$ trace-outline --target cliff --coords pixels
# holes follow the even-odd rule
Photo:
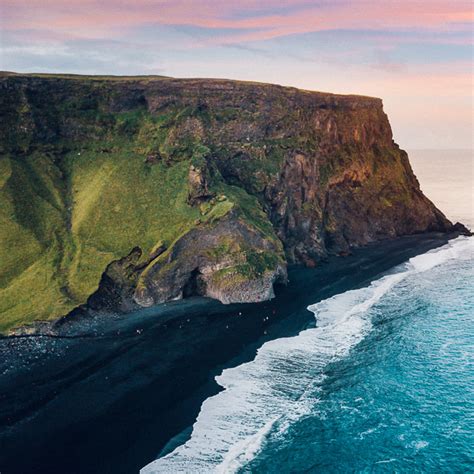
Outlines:
[[[451,224],[421,192],[406,155],[393,141],[391,129],[380,99],[357,96],[341,96],[264,84],[222,80],[175,79],[159,77],[105,77],[26,75],[0,74],[0,332],[34,321],[59,318],[85,302],[94,307],[108,306],[123,310],[155,304],[193,294],[207,295],[228,302],[260,301],[273,297],[273,283],[286,281],[286,269],[289,262],[313,266],[328,255],[347,253],[351,247],[405,234],[450,230]]]

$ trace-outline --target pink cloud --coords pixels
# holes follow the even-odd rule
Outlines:
[[[283,4],[275,0],[244,0],[224,2],[213,0],[136,0],[132,3],[122,0],[3,0],[3,27],[10,30],[23,29],[45,29],[94,36],[109,35],[125,28],[135,28],[145,24],[186,25],[217,30],[235,30],[234,34],[216,32],[213,43],[230,44],[245,41],[260,41],[287,35],[334,29],[425,29],[448,30],[461,23],[473,23],[472,2],[463,0],[367,0],[306,2],[302,0],[288,0]]]

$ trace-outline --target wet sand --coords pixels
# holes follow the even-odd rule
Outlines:
[[[314,269],[292,268],[289,272],[290,284],[277,289],[277,298],[267,303],[226,306],[208,299],[194,298],[124,315],[99,315],[62,327],[56,335],[0,338],[0,470],[1,474],[18,473],[133,473],[154,459],[163,449],[168,450],[186,438],[204,400],[220,390],[213,377],[223,369],[253,359],[257,349],[267,340],[292,335],[315,323],[313,314],[305,309],[308,305],[336,294],[365,285],[382,273],[416,255],[444,244],[453,235],[423,234],[369,245],[344,258],[333,258]]]

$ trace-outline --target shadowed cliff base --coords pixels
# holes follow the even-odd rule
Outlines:
[[[147,309],[128,315],[99,315],[67,325],[54,336],[26,336],[0,339],[0,470],[7,473],[44,472],[53,473],[130,473],[151,462],[172,438],[182,432],[181,441],[187,437],[185,429],[193,423],[203,400],[220,390],[212,378],[225,367],[237,365],[254,357],[256,349],[266,340],[293,335],[314,322],[314,316],[305,309],[307,305],[341,292],[366,285],[383,272],[415,255],[444,244],[457,234],[433,233],[390,240],[358,249],[346,258],[331,258],[319,268],[295,268],[289,270],[289,286],[279,287],[275,300],[258,304],[224,305],[209,299],[195,298]]]

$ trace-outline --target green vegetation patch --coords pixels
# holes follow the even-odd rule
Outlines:
[[[47,80],[39,86],[41,90],[34,94],[20,84],[1,99],[8,125],[0,126],[0,239],[0,332],[39,320],[56,319],[84,302],[97,289],[101,276],[108,264],[127,255],[137,245],[142,251],[140,263],[145,263],[162,244],[168,249],[149,263],[143,274],[157,261],[164,261],[180,238],[197,226],[212,226],[231,212],[273,242],[283,258],[282,246],[257,198],[238,186],[226,184],[216,169],[209,164],[211,155],[222,149],[206,135],[217,118],[204,106],[179,107],[174,104],[166,105],[159,113],[150,114],[141,100],[131,107],[118,107],[116,112],[110,104],[119,103],[123,98],[108,82],[92,77],[71,82],[66,96],[58,89],[54,100],[44,92],[52,90]],[[282,141],[263,144],[255,143],[248,151],[258,159],[245,170],[250,181],[256,177],[255,190],[276,172],[284,156]],[[239,262],[232,272],[243,277],[257,277],[276,264],[270,255],[253,254],[251,250],[234,246],[232,250]],[[188,204],[188,176],[190,165],[205,171],[213,196],[194,206]]]
[[[212,281],[223,288],[230,287],[235,284],[258,279],[265,275],[265,273],[274,271],[277,265],[283,263],[281,256],[273,252],[265,251],[257,251],[247,248],[240,249],[242,258],[240,263],[224,268],[213,273],[211,277]]]
[[[70,152],[61,158],[59,167],[55,162],[55,158],[38,153],[19,159],[2,158],[2,169],[13,169],[0,190],[1,214],[0,237],[2,244],[0,248],[0,296],[1,330],[39,319],[52,319],[64,314],[85,300],[96,289],[102,273],[109,262],[127,255],[135,245],[141,247],[146,258],[159,241],[169,244],[193,227],[200,216],[199,210],[186,204],[189,161],[168,166],[162,162],[149,167],[141,156],[132,150],[98,154],[96,149],[82,149]],[[210,213],[210,217],[225,214],[221,208],[229,203],[219,203]]]

